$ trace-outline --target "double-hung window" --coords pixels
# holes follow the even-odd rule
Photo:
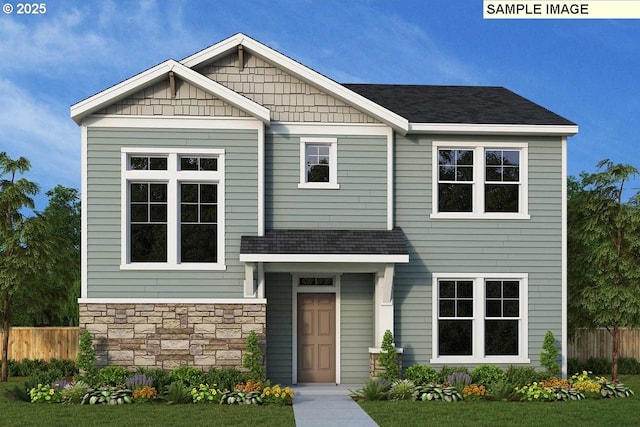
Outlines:
[[[432,218],[471,218],[528,219],[528,145],[524,143],[479,143],[471,145],[440,142],[433,142],[433,165]]]
[[[337,138],[301,138],[300,143],[300,181],[298,185],[299,188],[311,188],[338,189],[339,185],[337,181]]]
[[[121,269],[178,269],[215,270],[224,269],[224,150],[210,149],[154,149],[122,148],[122,252]]]
[[[433,274],[433,363],[528,363],[527,326],[527,302],[528,275],[522,274]]]

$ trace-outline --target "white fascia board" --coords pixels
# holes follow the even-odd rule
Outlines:
[[[409,133],[425,133],[448,134],[472,134],[476,135],[483,134],[524,135],[554,135],[571,136],[578,133],[578,125],[527,125],[505,124],[463,124],[431,123],[410,123],[409,128]]]
[[[243,34],[239,33],[221,42],[182,60],[182,64],[187,67],[192,68],[226,54],[240,44],[257,56],[267,61],[278,65],[291,74],[304,81],[314,85],[331,95],[367,114],[387,124],[403,135],[410,129],[408,120],[330,79],[292,59],[270,48]]]
[[[266,124],[270,124],[270,111],[266,108],[214,81],[173,60],[168,60],[123,82],[97,94],[71,107],[71,118],[79,125],[84,117],[126,97],[164,78],[166,74],[172,71],[178,76],[186,81],[259,119]]]
[[[330,263],[409,263],[409,255],[386,255],[354,254],[240,254],[239,260],[242,262],[288,262],[295,263],[299,262]]]

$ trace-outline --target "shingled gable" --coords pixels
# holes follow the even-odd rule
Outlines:
[[[196,72],[174,60],[168,60],[84,100],[71,107],[71,117],[77,124],[81,124],[83,118],[105,107],[129,96],[142,89],[168,77],[171,72],[193,85],[250,114],[268,125],[270,121],[270,113],[268,109],[216,82]]]
[[[248,262],[275,261],[285,261],[289,262],[304,261],[327,261],[331,262],[354,261],[355,257],[361,258],[360,262],[408,262],[408,251],[402,230],[397,228],[391,230],[305,230],[277,229],[267,230],[264,236],[243,236],[241,241],[240,260]]]

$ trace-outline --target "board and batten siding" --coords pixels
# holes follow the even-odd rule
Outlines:
[[[267,195],[265,205],[265,228],[294,229],[385,229],[387,214],[387,137],[375,136],[353,136],[337,137],[337,179],[340,189],[320,189],[298,188],[300,180],[300,140],[301,136],[267,135],[265,154],[265,187]]]
[[[374,274],[342,274],[341,281],[340,308],[341,312],[341,384],[361,384],[369,378],[369,348],[374,345],[373,329],[374,321],[374,292],[373,288]]]
[[[87,248],[87,298],[243,298],[244,265],[238,261],[241,235],[257,234],[257,131],[245,130],[205,130],[131,129],[88,127],[87,140],[87,206],[83,207],[87,212],[88,243]],[[152,271],[120,270],[121,253],[121,190],[121,147],[218,148],[225,150],[225,211],[226,271]]]
[[[403,363],[405,367],[415,363],[428,363],[432,356],[432,273],[528,273],[528,305],[529,315],[528,350],[532,365],[539,366],[539,355],[546,330],[551,330],[558,339],[561,335],[562,216],[562,155],[560,139],[551,137],[476,138],[443,136],[439,137],[410,135],[405,137],[397,136],[395,146],[395,223],[405,232],[410,255],[410,264],[396,264],[394,286],[396,344],[404,348]],[[432,140],[507,142],[528,142],[529,220],[429,219],[432,212],[432,192],[437,184],[432,182]]]

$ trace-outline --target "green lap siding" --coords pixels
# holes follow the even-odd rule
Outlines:
[[[267,300],[267,350],[266,354],[267,376],[274,383],[292,384],[292,365],[293,361],[292,346],[293,330],[292,326],[293,318],[292,279],[289,273],[266,273],[265,278],[265,292]]]
[[[386,229],[387,211],[387,138],[379,136],[350,136],[337,138],[337,179],[340,189],[319,189],[297,188],[300,181],[300,136],[267,135],[265,151],[265,175],[266,201],[265,222],[266,228],[325,229]]]
[[[397,136],[395,148],[395,224],[402,228],[406,236],[410,255],[410,264],[396,264],[394,285],[396,343],[404,349],[403,359],[405,367],[415,363],[428,363],[432,356],[432,273],[529,273],[528,302],[529,316],[528,349],[532,365],[538,366],[542,340],[547,330],[552,330],[558,340],[561,336],[562,249],[561,245],[562,173],[562,151],[560,138],[546,137],[490,138],[485,141],[528,142],[529,206],[530,220],[430,219],[433,190],[437,184],[432,182],[432,140],[443,141],[444,137],[413,136]],[[468,137],[458,137],[454,141],[471,141]],[[484,141],[478,137],[474,141]]]
[[[241,235],[255,235],[257,231],[257,169],[257,131],[215,130],[119,129],[89,127],[87,138],[87,195],[87,230],[88,234],[87,263],[88,298],[241,298],[243,294],[244,265],[238,261]],[[121,183],[121,147],[158,148],[216,148],[225,150],[225,171],[226,271],[142,271],[120,270],[121,250]]]
[[[343,274],[341,280],[340,310],[341,316],[341,378],[343,384],[362,384],[369,376],[369,347],[373,347],[374,341],[373,334],[374,330],[373,283],[373,274]]]

